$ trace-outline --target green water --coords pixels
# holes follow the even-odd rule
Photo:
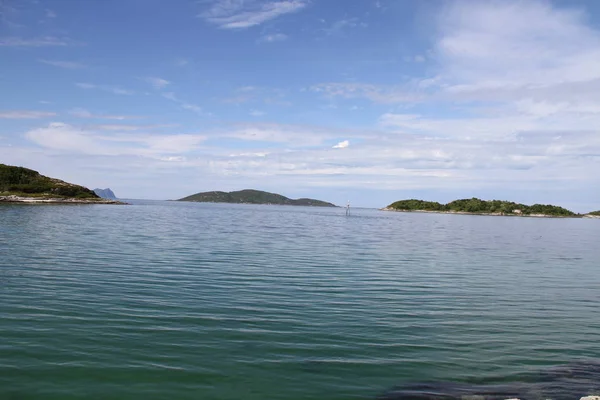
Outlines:
[[[372,399],[396,385],[425,381],[488,383],[518,382],[538,370],[579,360],[600,360],[600,221],[392,213],[357,209],[347,218],[343,209],[155,202],[135,202],[130,206],[0,205],[0,399]]]

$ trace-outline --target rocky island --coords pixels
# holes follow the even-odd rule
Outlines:
[[[66,182],[45,176],[36,171],[25,168],[0,164],[0,203],[61,203],[72,204],[76,203],[81,204],[125,204],[114,200],[102,199],[91,190],[82,186]]]
[[[384,208],[385,211],[422,212],[480,215],[507,216],[536,217],[570,218],[593,217],[594,213],[584,215],[578,214],[559,206],[539,204],[528,205],[507,201],[495,200],[487,201],[476,198],[456,200],[446,204],[434,202],[413,199],[397,201]]]
[[[178,201],[197,202],[222,203],[249,204],[289,205],[302,206],[336,207],[334,204],[318,200],[307,198],[291,199],[279,194],[249,189],[231,192],[214,191],[198,193],[178,200]]]
[[[115,200],[117,200],[117,198],[113,191],[109,188],[103,189],[97,188],[93,190],[95,194],[99,197],[106,199]]]

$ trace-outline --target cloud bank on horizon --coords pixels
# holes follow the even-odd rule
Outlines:
[[[134,198],[177,198],[200,191],[252,188],[275,191],[291,196],[318,197],[341,204],[351,197],[356,205],[383,206],[399,198],[422,197],[443,202],[458,197],[500,198],[525,202],[552,202],[582,211],[600,208],[600,11],[594,0],[563,1],[521,0],[399,2],[390,0],[350,2],[343,0],[239,0],[90,2],[84,6],[58,0],[47,0],[42,3],[9,1],[0,3],[0,142],[0,162],[34,168],[45,174],[92,187],[112,187],[120,196]]]

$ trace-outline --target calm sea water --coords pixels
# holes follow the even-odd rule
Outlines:
[[[129,206],[0,205],[0,399],[370,399],[393,395],[418,382],[433,382],[431,392],[474,385],[512,385],[551,382],[539,372],[574,362],[592,363],[600,360],[600,220],[542,219],[399,213],[357,209],[347,218],[343,209],[153,202],[136,202]],[[583,377],[576,390],[598,390],[599,375]]]

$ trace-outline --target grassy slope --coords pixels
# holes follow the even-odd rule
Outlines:
[[[26,197],[65,198],[92,199],[99,199],[99,197],[91,190],[81,186],[44,176],[33,170],[25,168],[0,164],[0,195],[4,196],[11,195]]]

